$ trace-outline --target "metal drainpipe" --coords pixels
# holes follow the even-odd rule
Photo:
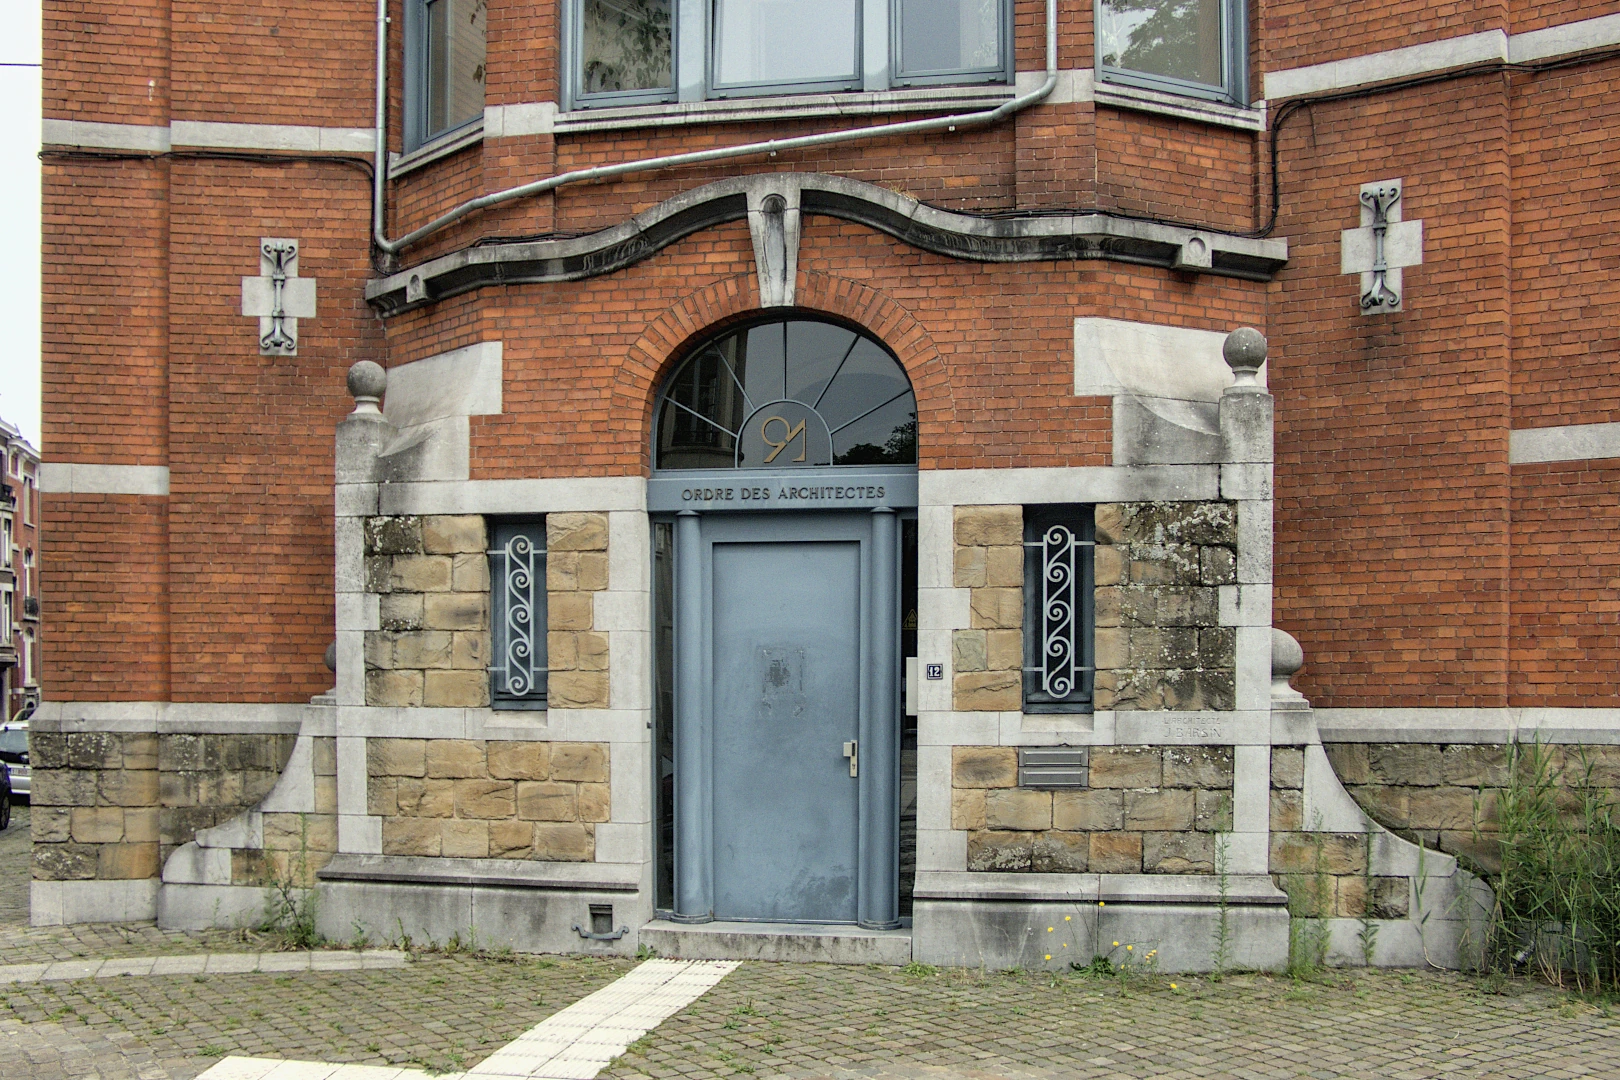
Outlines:
[[[375,130],[372,213],[373,241],[390,254],[397,253],[399,247],[392,245],[384,236],[386,207],[387,131],[386,97],[387,93],[386,75],[388,58],[387,30],[389,19],[387,12],[388,0],[377,0],[376,31]]]
[[[1046,1],[1046,78],[1040,87],[989,110],[836,131],[637,160],[571,171],[475,198],[393,241],[385,236],[386,128],[387,0],[378,0],[376,103],[376,160],[373,201],[373,243],[391,256],[458,221],[473,212],[573,184],[606,179],[641,172],[761,154],[775,155],[779,152],[901,135],[994,124],[1048,97],[1057,83],[1057,0]]]

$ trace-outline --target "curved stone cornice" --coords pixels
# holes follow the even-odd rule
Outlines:
[[[1101,259],[1255,280],[1269,280],[1287,261],[1287,242],[1283,239],[1259,240],[1092,213],[993,218],[938,209],[874,184],[825,174],[770,173],[726,179],[682,193],[618,225],[576,238],[478,245],[450,253],[366,284],[366,299],[382,316],[394,315],[485,286],[578,280],[618,271],[697,231],[746,218],[751,190],[757,199],[772,192],[797,190],[801,213],[833,217],[865,225],[927,252],[974,262],[1023,262]]]

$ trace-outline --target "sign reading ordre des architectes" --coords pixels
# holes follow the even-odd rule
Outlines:
[[[659,476],[648,481],[648,508],[650,512],[695,511],[758,511],[899,508],[915,507],[917,500],[917,478],[914,470],[886,471],[819,469],[812,474],[802,470],[789,475],[743,472]]]

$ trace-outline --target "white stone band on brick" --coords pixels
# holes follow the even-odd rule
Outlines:
[[[1267,73],[1264,79],[1265,96],[1273,100],[1329,91],[1493,61],[1524,63],[1620,44],[1620,15],[1609,15],[1511,36],[1502,30],[1484,31],[1325,63]]]
[[[1620,423],[1596,423],[1515,430],[1510,432],[1509,464],[1524,464],[1620,458]]]
[[[164,496],[170,494],[168,466],[111,465],[88,463],[45,462],[40,465],[39,484],[41,491],[54,494],[118,494]]]
[[[46,146],[74,146],[86,148],[165,152],[176,146],[254,150],[372,153],[374,145],[374,132],[368,128],[334,128],[300,125],[175,121],[168,125],[140,125],[94,122],[46,118],[43,122],[42,141]]]

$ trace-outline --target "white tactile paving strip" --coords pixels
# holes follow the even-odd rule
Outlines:
[[[734,961],[685,961],[655,959],[646,961],[615,982],[562,1009],[464,1073],[442,1074],[436,1080],[591,1080],[633,1042],[694,1001],[739,965]],[[413,1069],[230,1057],[204,1072],[197,1080],[419,1080],[427,1074]]]
[[[72,961],[0,966],[0,985],[128,976],[273,973],[386,969],[404,966],[408,957],[400,950],[369,950],[361,952],[313,951],[258,953],[218,953],[103,960]]]

